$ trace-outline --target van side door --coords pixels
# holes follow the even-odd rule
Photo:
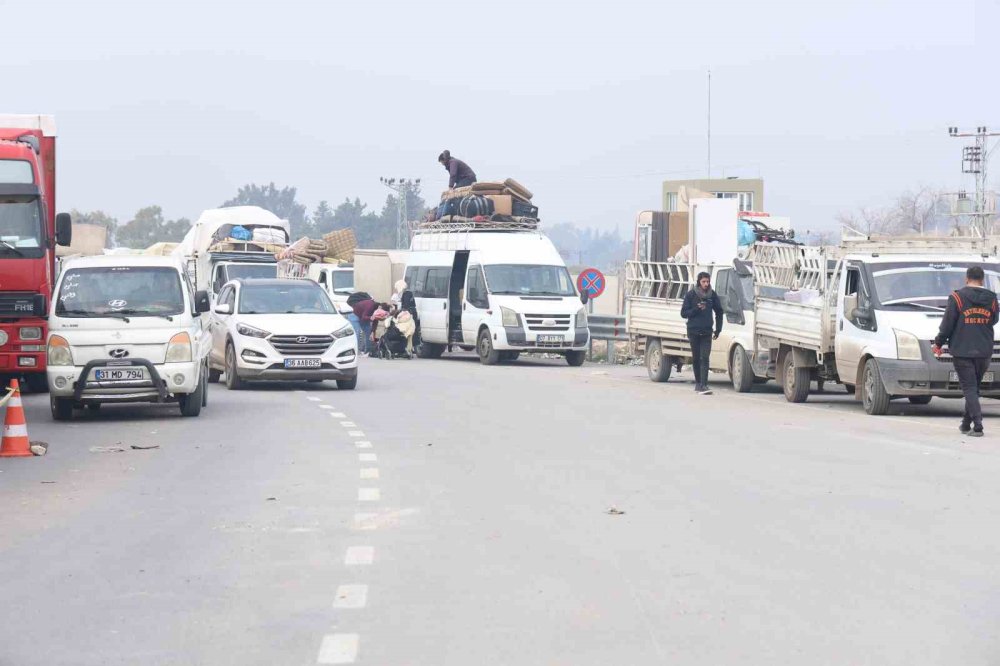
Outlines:
[[[852,384],[856,382],[862,353],[869,343],[877,334],[875,315],[870,297],[871,291],[865,280],[861,265],[855,261],[843,265],[841,281],[838,297],[834,344],[837,372],[842,382]]]
[[[486,317],[489,306],[489,301],[485,278],[481,265],[471,265],[467,271],[462,316],[462,322],[463,340],[466,344],[473,345],[477,344],[477,337],[480,326]]]

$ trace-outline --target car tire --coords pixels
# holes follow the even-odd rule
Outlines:
[[[870,415],[884,415],[888,413],[891,397],[886,390],[879,371],[876,359],[869,358],[864,366],[861,390],[862,394],[862,402],[866,412]]]
[[[932,396],[926,396],[921,395],[917,396],[908,396],[908,400],[911,404],[916,405],[926,405],[930,403],[932,399]]]
[[[437,359],[441,357],[446,349],[446,345],[424,342],[422,340],[416,351],[417,356],[422,359]]]
[[[50,395],[50,407],[53,420],[58,421],[70,421],[73,417],[74,401],[70,398],[61,398]]]
[[[508,351],[504,352],[501,352],[501,361],[505,363],[511,363],[517,361],[520,355],[520,351]]]
[[[746,353],[742,346],[736,344],[731,355],[729,367],[729,373],[734,390],[741,393],[749,392],[753,388],[755,378],[752,366]]]
[[[218,383],[223,375],[223,372],[224,371],[210,368],[208,371],[208,383]]]
[[[579,367],[583,365],[586,359],[586,352],[582,350],[566,351],[565,357],[568,364],[572,367]]]
[[[189,394],[180,395],[178,400],[182,416],[187,417],[196,417],[200,415],[203,406],[206,387],[207,384],[206,377],[203,373],[199,378],[198,385],[195,391]]]
[[[652,340],[647,345],[645,356],[645,363],[648,375],[651,381],[659,383],[665,382],[670,378],[673,367],[672,358],[664,357],[661,351],[661,343],[657,340]]]
[[[358,381],[358,376],[356,375],[348,379],[336,380],[338,390],[352,390],[356,389]]]
[[[479,335],[477,349],[480,361],[484,365],[496,365],[499,361],[500,357],[500,353],[493,348],[491,335],[488,329],[484,329]]]
[[[48,382],[46,374],[33,373],[31,374],[25,375],[25,384],[31,393],[44,393],[48,392]]]
[[[231,343],[226,346],[226,385],[228,390],[242,390],[245,386],[245,381],[239,377],[234,346]]]
[[[797,367],[794,363],[794,355],[790,350],[785,356],[782,363],[783,389],[784,394],[788,402],[798,403],[805,402],[809,395],[811,380],[809,368],[805,368]]]

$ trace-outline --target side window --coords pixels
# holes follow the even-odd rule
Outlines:
[[[224,268],[221,266],[217,266],[212,288],[214,293],[218,294],[227,281],[225,278]]]
[[[731,308],[729,302],[730,298],[729,291],[729,284],[732,270],[721,270],[716,274],[713,285],[722,307],[725,312],[730,312]]]
[[[422,267],[416,267],[412,269],[414,272],[411,278],[406,279],[411,288],[415,297],[424,297],[428,295],[425,292],[426,286],[427,270],[429,269]],[[407,270],[408,274],[410,269]]]
[[[218,296],[217,303],[220,305],[226,303],[226,299],[228,295],[232,289],[232,287],[225,287]]]
[[[235,312],[236,292],[236,288],[230,288],[227,294],[226,300],[224,302],[228,304],[231,308],[233,312]]]
[[[427,269],[427,274],[425,286],[426,296],[432,298],[448,298],[448,291],[451,269],[446,267],[435,267]]]
[[[415,297],[417,295],[415,283],[417,267],[409,266],[406,269],[404,276],[404,280],[407,284],[409,289],[414,292]]]
[[[328,283],[327,278],[327,272],[322,270],[321,270],[319,275],[318,284],[322,285],[322,286],[326,287]]]
[[[489,306],[488,296],[485,286],[485,280],[482,274],[482,269],[478,266],[473,266],[468,270],[467,277],[467,301],[472,305],[480,309],[487,309]]]
[[[844,309],[844,317],[858,327],[867,330],[876,330],[874,319],[860,319],[855,316],[854,309],[863,310],[871,310],[870,299],[860,268],[854,267],[848,267],[846,271]]]

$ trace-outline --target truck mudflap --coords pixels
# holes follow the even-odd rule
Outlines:
[[[877,360],[880,376],[887,392],[891,396],[929,396],[959,398],[963,395],[952,363],[936,359],[927,361],[884,359]],[[981,387],[981,395],[985,397],[1000,397],[1000,363],[993,361]]]

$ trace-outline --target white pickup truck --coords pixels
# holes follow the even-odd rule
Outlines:
[[[754,371],[776,379],[789,402],[806,401],[813,381],[835,381],[841,383],[862,402],[869,415],[887,414],[891,399],[906,397],[913,404],[926,404],[934,397],[960,398],[962,394],[948,354],[936,359],[930,345],[938,330],[950,292],[963,286],[966,269],[973,264],[984,267],[987,288],[1000,290],[1000,260],[990,255],[984,242],[977,239],[932,238],[876,240],[845,240],[839,248],[821,248],[773,244],[757,244],[753,267],[756,289]],[[982,386],[982,395],[1000,398],[1000,342]]]

